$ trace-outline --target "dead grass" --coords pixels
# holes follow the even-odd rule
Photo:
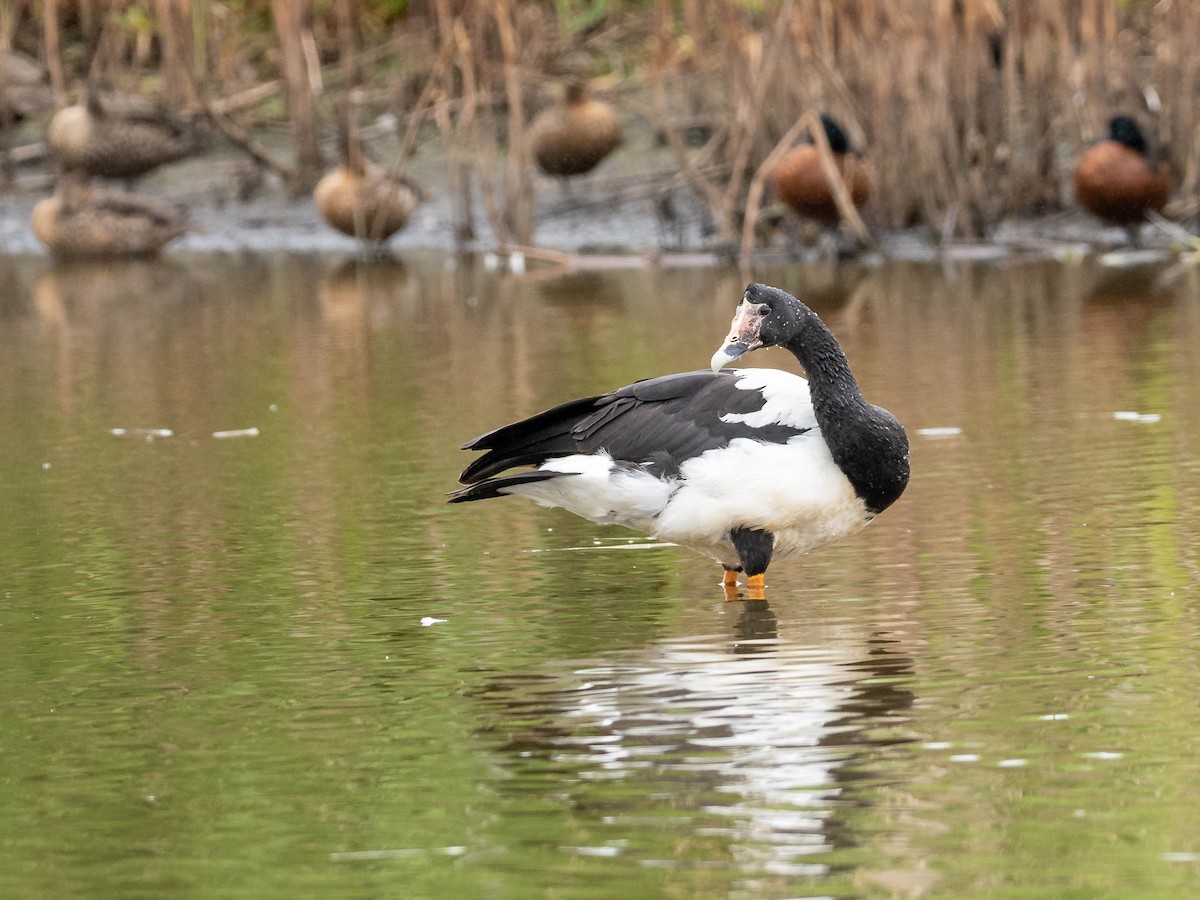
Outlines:
[[[802,117],[825,110],[839,119],[875,171],[873,193],[862,217],[873,227],[927,226],[942,237],[981,236],[1006,217],[1043,215],[1070,204],[1072,159],[1116,111],[1134,114],[1177,169],[1182,209],[1200,208],[1200,56],[1191,49],[1200,35],[1200,4],[1189,0],[633,0],[413,0],[405,17],[386,21],[371,3],[356,4],[353,20],[344,1],[223,5],[212,0],[159,0],[154,4],[14,0],[0,19],[0,46],[36,48],[60,92],[75,89],[90,72],[121,86],[155,86],[183,103],[195,97],[221,114],[223,127],[261,155],[250,133],[267,123],[286,124],[294,138],[294,160],[262,160],[297,178],[322,163],[315,143],[333,133],[333,101],[352,89],[367,116],[391,109],[400,116],[394,147],[396,168],[423,142],[436,140],[458,201],[460,235],[471,237],[476,199],[502,242],[530,244],[536,207],[527,126],[555,82],[570,74],[620,82],[626,117],[643,114],[666,141],[675,169],[710,211],[717,241],[734,247],[753,234],[757,210],[772,199],[767,159],[800,133]],[[264,31],[264,9],[284,18]],[[700,147],[688,138],[707,134]],[[278,89],[256,93],[268,81]]]
[[[1183,196],[1195,196],[1198,172],[1199,58],[1189,50],[1200,34],[1200,5],[1186,2],[1038,2],[1026,0],[784,0],[752,6],[730,0],[685,0],[678,15],[669,0],[659,0],[650,74],[662,127],[690,119],[699,96],[715,129],[708,160],[721,163],[721,176],[691,179],[729,231],[736,229],[745,160],[763,160],[778,140],[806,111],[829,111],[842,120],[876,172],[873,197],[866,214],[874,224],[889,227],[927,225],[943,236],[981,235],[1004,217],[1044,214],[1070,202],[1070,171],[1078,149],[1102,133],[1108,118],[1118,110],[1136,115],[1176,165]]]

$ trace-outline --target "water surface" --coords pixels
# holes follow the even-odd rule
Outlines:
[[[767,602],[724,603],[712,562],[517,500],[446,507],[470,437],[523,414],[641,377],[703,367],[725,332],[744,279],[721,268],[504,275],[473,259],[414,253],[401,263],[366,265],[331,256],[193,254],[151,263],[61,266],[39,257],[4,258],[0,325],[0,892],[7,896],[820,897],[1181,897],[1200,893],[1200,694],[1196,673],[1200,468],[1200,280],[1194,270],[1161,265],[1115,270],[1092,263],[891,264],[838,271],[783,266],[753,273],[808,298],[839,335],[868,397],[896,412],[913,437],[913,481],[903,499],[853,540],[771,568]],[[749,363],[793,367],[786,353],[767,351]]]

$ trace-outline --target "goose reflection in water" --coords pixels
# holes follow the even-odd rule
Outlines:
[[[664,640],[644,648],[492,679],[479,697],[490,725],[481,734],[503,737],[500,748],[514,777],[504,783],[516,803],[532,794],[567,803],[572,811],[572,841],[592,844],[581,855],[621,854],[651,868],[727,869],[752,878],[758,890],[782,888],[771,879],[821,879],[834,874],[834,865],[816,855],[863,843],[861,810],[872,804],[873,761],[909,739],[895,736],[915,698],[902,684],[912,676],[912,661],[888,635],[864,635],[848,625],[818,624],[799,639],[779,636],[777,617],[766,601],[749,601],[740,606],[731,633]]]

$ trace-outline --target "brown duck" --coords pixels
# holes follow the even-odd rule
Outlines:
[[[536,117],[531,127],[531,142],[536,163],[545,174],[560,177],[581,175],[592,170],[622,142],[622,130],[611,104],[590,98],[586,85],[580,82],[573,82],[566,87],[563,105],[545,110]]]
[[[1074,175],[1077,202],[1106,222],[1125,227],[1136,243],[1138,225],[1145,221],[1148,211],[1160,211],[1166,204],[1172,189],[1172,179],[1169,164],[1151,157],[1145,137],[1134,119],[1122,115],[1110,119],[1107,138],[1091,145],[1078,158]]]
[[[19,122],[52,106],[54,100],[46,71],[32,58],[17,51],[0,51],[0,127]]]
[[[54,194],[36,204],[32,212],[31,225],[35,236],[55,254],[64,257],[116,257],[149,256],[158,252],[165,244],[189,230],[186,212],[173,204],[142,197],[122,191],[96,189],[82,177],[67,175],[60,179]]]
[[[781,200],[802,217],[813,219],[825,226],[834,227],[840,222],[840,214],[820,160],[818,148],[810,142],[796,146],[781,159],[773,171],[773,177]],[[850,151],[849,142],[839,123],[830,116],[822,114],[820,118],[835,163],[847,187],[851,201],[856,208],[864,204],[870,195],[870,177],[868,165]]]
[[[118,179],[134,179],[161,165],[181,159],[198,151],[203,146],[204,134],[199,121],[171,114],[160,102],[139,97],[103,97],[95,87],[89,87],[84,104],[64,108],[56,113],[47,127],[46,144],[65,171],[79,171],[90,175]]]
[[[339,129],[340,164],[321,178],[313,192],[314,203],[320,215],[328,225],[347,235],[369,243],[380,244],[405,227],[419,204],[421,196],[416,187],[404,177],[387,173],[366,158],[358,140],[350,137],[348,125],[342,124]]]

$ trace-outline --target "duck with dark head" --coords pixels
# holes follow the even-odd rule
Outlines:
[[[810,135],[805,143],[801,143],[786,154],[773,169],[773,177],[780,199],[801,217],[814,220],[823,226],[831,228],[839,224],[841,216],[825,171],[821,163],[820,154]],[[856,209],[865,204],[870,194],[870,172],[866,163],[854,152],[842,127],[833,117],[822,113],[820,121],[835,164],[847,189],[852,204]]]
[[[1093,144],[1079,155],[1074,172],[1075,193],[1077,201],[1092,213],[1107,222],[1125,228],[1133,244],[1137,245],[1140,225],[1145,222],[1149,211],[1161,211],[1166,204],[1172,189],[1172,176],[1169,164],[1152,151],[1140,127],[1131,116],[1119,115],[1110,119],[1107,137]]]
[[[591,97],[587,85],[581,81],[573,81],[566,85],[563,104],[543,111],[534,119],[530,139],[536,164],[547,175],[564,178],[581,175],[591,171],[621,144],[622,130],[612,105]]]

